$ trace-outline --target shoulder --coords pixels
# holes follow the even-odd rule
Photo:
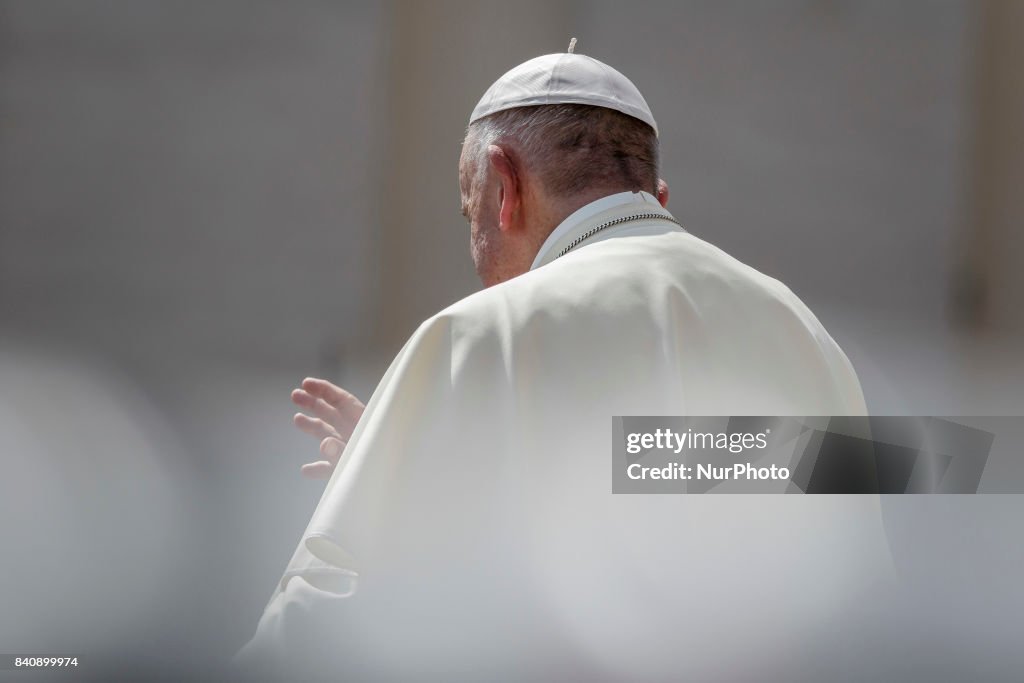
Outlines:
[[[660,235],[616,238],[594,244],[508,281],[474,293],[454,303],[425,321],[424,325],[431,328],[441,327],[470,335],[508,328],[529,320],[536,324],[565,323],[567,317],[578,318],[588,316],[614,317],[638,308],[648,312],[667,295],[699,307],[704,304],[736,309],[756,308],[766,315],[786,310],[804,317],[813,318],[806,306],[786,284],[745,264],[709,242],[684,232],[674,232]]]
[[[655,235],[615,238],[596,243],[504,283],[476,292],[445,308],[424,322],[419,333],[446,334],[452,343],[462,345],[487,344],[510,345],[518,336],[547,337],[567,328],[596,334],[590,343],[600,345],[605,334],[625,326],[639,334],[659,335],[672,325],[701,330],[707,334],[734,333],[739,322],[766,338],[775,334],[801,332],[823,344],[834,343],[811,311],[787,285],[745,264],[714,245],[688,233],[676,232]]]

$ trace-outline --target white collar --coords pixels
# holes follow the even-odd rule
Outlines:
[[[555,245],[564,242],[569,234],[577,230],[584,223],[598,214],[623,206],[638,203],[642,205],[642,209],[649,208],[652,212],[664,214],[670,216],[663,208],[655,196],[645,191],[635,192],[627,191],[606,196],[583,206],[564,219],[552,232],[541,246],[530,268],[532,270],[553,260],[556,256]]]

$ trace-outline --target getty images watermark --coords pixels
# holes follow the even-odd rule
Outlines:
[[[626,452],[631,455],[637,455],[654,450],[669,452],[678,456],[684,451],[691,453],[698,451],[726,451],[732,454],[738,454],[753,450],[766,450],[771,428],[756,433],[744,432],[703,432],[688,428],[683,433],[667,428],[658,428],[651,432],[631,432],[626,435]],[[695,465],[687,465],[680,462],[670,462],[664,465],[648,466],[638,461],[626,464],[626,475],[629,479],[688,480],[695,478],[715,481],[734,480],[742,478],[749,480],[790,480],[790,470],[773,463],[761,467],[750,461],[717,466],[711,462],[702,462],[698,460]]]
[[[612,418],[612,459],[613,493],[787,493],[791,494],[924,493],[976,493],[995,437],[1018,449],[1024,420],[1018,417],[965,418],[909,417],[846,417],[824,416],[795,417],[675,416],[620,416]]]

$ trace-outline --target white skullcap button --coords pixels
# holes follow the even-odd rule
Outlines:
[[[497,112],[518,107],[554,104],[583,104],[613,109],[643,121],[652,127],[657,135],[658,128],[648,105],[634,84],[617,70],[591,57],[573,52],[575,37],[570,44],[570,51],[537,57],[515,67],[506,73],[490,86],[472,112],[470,123]]]

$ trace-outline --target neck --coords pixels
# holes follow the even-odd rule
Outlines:
[[[530,219],[521,225],[522,229],[517,239],[505,243],[502,248],[500,263],[490,263],[489,267],[477,270],[485,286],[490,287],[527,272],[532,268],[545,244],[559,226],[574,213],[586,206],[600,199],[624,192],[633,192],[627,188],[613,188],[602,190],[594,190],[576,195],[570,199],[552,201],[535,194],[523,199],[524,214]]]
[[[541,247],[554,230],[567,218],[581,208],[601,198],[622,192],[632,191],[629,187],[592,190],[575,195],[570,198],[551,200],[544,202],[536,208],[537,219],[532,223],[531,232],[532,256],[536,256]]]

